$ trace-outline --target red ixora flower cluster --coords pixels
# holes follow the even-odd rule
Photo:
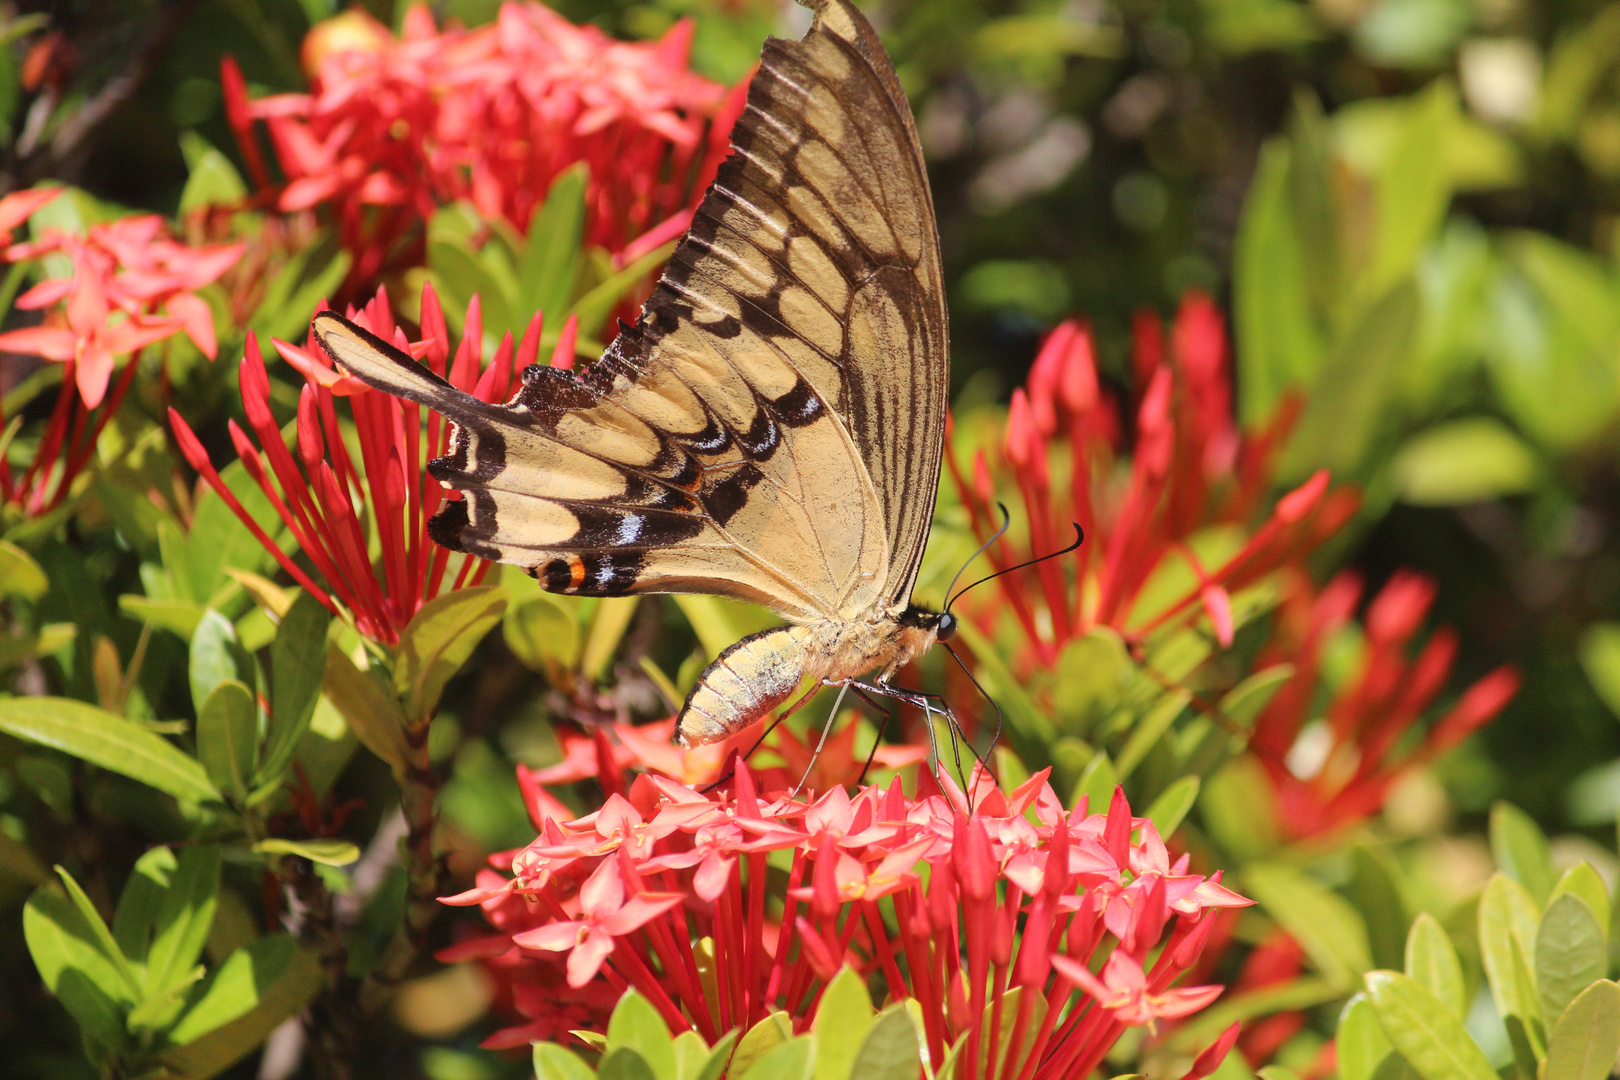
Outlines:
[[[182,332],[211,360],[218,351],[210,305],[195,292],[218,279],[242,257],[244,244],[191,248],[167,236],[160,216],[142,215],[91,226],[83,236],[50,227],[36,240],[7,247],[4,259],[13,263],[57,254],[66,258],[72,266],[71,277],[43,279],[17,299],[16,306],[26,310],[60,307],[42,325],[0,333],[0,349],[66,363],[86,409],[97,407],[105,397],[116,358]],[[121,397],[133,364],[116,395]]]
[[[1249,746],[1272,780],[1279,826],[1290,840],[1328,834],[1359,821],[1380,809],[1391,787],[1407,772],[1439,757],[1497,715],[1519,689],[1520,677],[1506,665],[1477,680],[1416,742],[1408,737],[1447,684],[1458,645],[1457,634],[1447,626],[1435,630],[1413,659],[1407,654],[1435,598],[1436,583],[1419,573],[1398,570],[1371,601],[1364,617],[1364,652],[1358,669],[1322,712],[1317,705],[1323,653],[1333,636],[1351,621],[1362,596],[1363,584],[1355,574],[1344,571],[1318,592],[1303,574],[1288,575],[1276,634],[1257,659],[1259,669],[1286,660],[1295,672],[1259,714]]]
[[[1029,547],[1023,550],[1005,537],[987,552],[997,571],[1072,543],[1071,521],[1083,526],[1087,541],[1071,555],[999,578],[1000,594],[1018,620],[1031,647],[1028,663],[1051,665],[1065,643],[1099,625],[1114,628],[1131,642],[1176,618],[1204,611],[1221,643],[1229,644],[1234,630],[1229,593],[1286,565],[1336,531],[1356,508],[1351,491],[1330,491],[1325,471],[1281,499],[1242,545],[1217,565],[1205,566],[1186,541],[1209,524],[1248,522],[1271,486],[1272,453],[1291,426],[1297,407],[1289,406],[1257,438],[1239,431],[1232,416],[1230,360],[1222,318],[1209,297],[1193,291],[1183,301],[1166,351],[1157,315],[1138,317],[1134,369],[1142,390],[1136,410],[1134,449],[1127,472],[1115,467],[1125,447],[1117,405],[1098,382],[1092,339],[1084,325],[1070,321],[1053,330],[1037,356],[1026,387],[1015,389],[1007,417],[1001,461],[994,464],[982,448],[966,471],[948,446],[948,468],[977,533],[987,539],[1000,523],[995,509],[996,473],[1005,467],[1022,496],[1029,525]],[[1193,584],[1184,594],[1148,612],[1135,604],[1150,579],[1173,560],[1186,563]],[[999,608],[980,602],[978,611],[986,617]]]
[[[742,98],[692,72],[687,63],[693,25],[681,20],[657,43],[620,43],[593,26],[576,26],[539,3],[505,3],[494,22],[475,29],[437,28],[425,4],[409,10],[400,40],[357,10],[315,27],[304,47],[312,92],[250,100],[240,71],[228,57],[221,71],[227,115],[257,184],[271,187],[253,125],[263,120],[285,179],[277,204],[287,211],[330,205],[344,247],[357,257],[352,279],[371,280],[408,251],[395,250],[402,243],[421,243],[416,229],[437,207],[465,198],[487,219],[499,217],[523,231],[559,173],[578,161],[589,166],[586,242],[616,253],[652,229],[663,243],[683,232],[692,208],[725,155],[731,120],[741,111]]]
[[[388,646],[397,643],[401,630],[422,605],[443,591],[481,582],[493,564],[471,556],[453,554],[428,539],[426,523],[447,498],[459,497],[430,476],[422,464],[446,451],[450,424],[437,414],[370,388],[337,370],[312,338],[302,347],[275,340],[276,351],[303,375],[293,448],[289,449],[271,409],[269,377],[258,341],[250,334],[239,371],[242,399],[252,436],[231,420],[229,433],[241,461],[328,588],[323,588],[259,526],[223,481],[194,432],[174,409],[168,415],[184,457],[290,574],[337,615],[346,612],[363,635]],[[467,310],[464,334],[452,357],[449,330],[436,292],[424,285],[421,307],[422,340],[411,343],[397,324],[385,292],[347,316],[425,362],[432,371],[460,389],[491,403],[508,399],[516,372],[537,361],[542,325],[540,313],[532,319],[520,343],[506,334],[488,364],[482,361],[482,321],[476,297]],[[337,400],[348,400],[361,452],[358,463],[349,455],[338,419]],[[570,317],[557,342],[552,362],[572,363],[578,324]],[[367,520],[374,523],[382,556],[372,570]],[[453,578],[448,574],[453,558],[462,560]]]
[[[693,1028],[708,1040],[781,1010],[800,1031],[812,1023],[820,992],[844,965],[884,984],[890,999],[916,999],[934,1066],[964,1037],[964,1076],[1031,1080],[1088,1075],[1126,1028],[1191,1014],[1215,1000],[1219,986],[1174,987],[1199,955],[1212,922],[1209,911],[1250,904],[1218,881],[1189,873],[1185,856],[1173,862],[1151,821],[1133,817],[1120,790],[1105,814],[1063,810],[1042,772],[1007,795],[979,771],[970,801],[946,776],[915,798],[899,785],[833,789],[812,803],[759,794],[747,765],[738,763],[730,787],[710,794],[645,773],[594,813],[576,819],[542,790],[530,788],[530,811],[542,833],[529,847],[491,860],[514,876],[483,870],[475,888],[445,902],[480,906],[499,934],[462,943],[440,955],[445,960],[484,958],[511,988],[512,1002],[529,1021],[491,1037],[492,1045],[517,1045],[582,1026],[600,1028],[614,997],[631,986],[651,1000],[674,1032]],[[1212,1070],[1236,1036],[1235,1025],[1198,1067]]]

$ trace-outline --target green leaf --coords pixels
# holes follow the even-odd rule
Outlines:
[[[1481,897],[1478,918],[1481,955],[1498,1013],[1502,1018],[1517,1017],[1528,1021],[1539,1017],[1538,995],[1532,980],[1527,980],[1521,964],[1516,962],[1514,953],[1527,954],[1533,944],[1539,917],[1538,907],[1527,891],[1515,881],[1498,872],[1488,883]]]
[[[262,768],[254,781],[262,783],[279,777],[291,761],[298,744],[309,727],[324,679],[327,651],[326,646],[330,615],[322,604],[310,592],[301,592],[281,620],[271,650],[271,724]]]
[[[1608,980],[1599,980],[1588,987],[1574,999],[1560,1017],[1549,1039],[1541,1080],[1604,1080],[1612,1072],[1620,1046],[1620,985]]]
[[[287,971],[297,951],[296,943],[288,935],[275,935],[260,938],[232,952],[213,973],[198,999],[169,1033],[169,1039],[180,1045],[192,1042],[224,1025],[245,1015],[260,1004],[261,998]]]
[[[595,1080],[597,1073],[575,1054],[553,1043],[535,1042],[533,1046],[533,1063],[536,1080]]]
[[[163,1060],[174,1080],[209,1080],[260,1047],[274,1029],[306,1007],[326,982],[318,954],[311,950],[297,949],[284,965],[278,965],[277,951],[286,947],[267,943],[290,938],[265,938],[247,947],[252,970],[235,969],[232,984],[223,988],[217,999],[212,992],[232,958],[226,961],[193,1010],[209,1008],[194,1020],[189,1013],[182,1018],[174,1031],[192,1037],[180,1046],[165,1052]],[[241,985],[251,978],[256,1004],[247,1012],[209,1030],[212,1017],[231,1012],[240,1001]]]
[[[1313,965],[1328,979],[1347,986],[1353,978],[1371,967],[1371,959],[1365,926],[1355,909],[1342,898],[1295,869],[1279,864],[1259,863],[1244,869],[1242,878],[1245,889],[1273,918],[1299,941]]]
[[[1119,784],[1117,773],[1108,755],[1103,751],[1097,750],[1082,771],[1068,804],[1078,806],[1082,798],[1086,799],[1091,813],[1105,812],[1109,805],[1115,789]]]
[[[504,640],[513,653],[525,666],[554,678],[573,667],[579,655],[580,631],[574,613],[546,593],[535,593],[512,605],[508,610],[502,625]]]
[[[1117,757],[1118,774],[1123,778],[1129,778],[1147,755],[1159,744],[1171,726],[1192,700],[1191,692],[1185,690],[1165,691],[1145,714],[1133,722],[1129,737]]]
[[[404,733],[405,718],[398,703],[379,682],[363,671],[333,642],[328,642],[323,692],[343,717],[349,728],[363,745],[397,771],[404,767],[408,751]]]
[[[872,1023],[875,1012],[864,979],[845,966],[824,989],[811,1029],[818,1039],[814,1080],[842,1080],[846,1077],[864,1075],[849,1071]]]
[[[1251,755],[1241,755],[1228,761],[1202,785],[1200,793],[1201,821],[1222,848],[1240,862],[1259,858],[1274,850],[1281,841],[1274,796],[1263,766]]]
[[[1551,865],[1547,841],[1535,823],[1522,811],[1508,803],[1499,801],[1491,807],[1489,833],[1491,851],[1498,867],[1526,889],[1538,908],[1546,903],[1556,881]]]
[[[747,1071],[740,1074],[743,1080],[811,1080],[816,1044],[815,1037],[800,1037],[776,1046],[761,1057]]]
[[[1056,680],[1052,691],[1053,707],[1066,731],[1082,732],[1112,711],[1118,702],[1127,677],[1135,669],[1118,632],[1105,627],[1093,630],[1066,645],[1054,666]]]
[[[655,1008],[642,995],[631,989],[623,995],[610,1017],[607,1033],[607,1047],[610,1052],[617,1047],[627,1047],[636,1051],[646,1062],[655,1076],[663,1080],[674,1077],[675,1059],[672,1040],[667,1027]]]
[[[196,603],[180,600],[158,600],[134,594],[127,594],[118,597],[118,605],[121,611],[134,620],[143,623],[149,623],[159,628],[171,631],[186,641],[190,640],[207,609]]]
[[[1171,836],[1180,825],[1197,801],[1202,782],[1198,776],[1186,776],[1172,783],[1150,804],[1145,816],[1151,820],[1162,838]]]
[[[75,699],[28,697],[0,700],[0,731],[30,742],[51,747],[140,782],[188,802],[220,801],[221,796],[200,764],[161,737],[117,716]]]
[[[135,967],[144,968],[153,933],[168,890],[171,886],[178,862],[172,849],[166,846],[157,846],[144,853],[137,861],[119,896],[113,919],[112,931],[119,950]]]
[[[1408,439],[1396,453],[1390,467],[1398,497],[1408,503],[1424,506],[1452,506],[1486,501],[1526,492],[1532,488],[1540,469],[1537,455],[1529,446],[1496,420],[1473,416],[1432,427]]]
[[[1534,955],[1535,978],[1544,1022],[1551,1028],[1572,1000],[1587,987],[1605,975],[1607,970],[1608,944],[1603,929],[1589,906],[1574,892],[1565,892],[1552,901],[1544,912],[1535,936]]]
[[[31,602],[36,601],[46,593],[49,587],[49,582],[44,571],[35,560],[19,547],[9,542],[0,541],[0,595],[20,597]]]
[[[902,1002],[884,1009],[871,1024],[847,1072],[837,1074],[838,1080],[913,1080],[919,1075],[921,1067],[917,1026]],[[818,1051],[817,1076],[821,1075],[820,1054],[826,1053],[826,1044],[818,1032]]]
[[[1428,990],[1414,980],[1397,972],[1373,971],[1364,976],[1368,997],[1390,1042],[1425,1080],[1497,1080],[1496,1073],[1483,1053],[1463,1028],[1462,1021]]]
[[[1350,900],[1365,921],[1374,966],[1394,969],[1403,963],[1408,938],[1409,914],[1394,862],[1383,850],[1359,843],[1351,852],[1354,871],[1347,893]]]
[[[1397,1054],[1386,1035],[1370,1002],[1364,993],[1357,993],[1350,998],[1340,1015],[1335,1042],[1336,1048],[1338,1080],[1372,1080],[1381,1070],[1386,1060]]]
[[[542,209],[532,217],[526,243],[517,267],[520,291],[520,308],[540,312],[557,319],[564,312],[577,282],[585,216],[585,198],[589,171],[583,163],[576,163],[554,177]]]
[[[611,1048],[604,1054],[598,1065],[597,1074],[598,1080],[659,1080],[649,1064],[637,1051],[628,1047]]]
[[[573,309],[579,320],[578,326],[580,335],[587,338],[595,338],[614,307],[623,299],[627,292],[654,270],[667,262],[676,245],[671,242],[649,252],[591,289],[574,304]]]
[[[1033,1047],[1035,1037],[1045,1021],[1048,1006],[1045,996],[1039,993],[1032,995],[1029,1005],[1029,1020],[1017,1046],[1012,1045],[1013,1028],[1012,1017],[1016,1016],[1026,989],[1022,987],[1015,987],[1002,995],[1000,1002],[1003,1020],[998,1040],[993,1048],[995,1061],[1005,1063],[1001,1069],[1015,1071],[1021,1068]],[[980,1046],[979,1076],[989,1075],[991,1049],[990,1040],[985,1039]],[[997,1002],[986,1003],[982,1018],[981,1031],[990,1031]]]
[[[132,1002],[141,1000],[142,992],[139,976],[121,950],[105,922],[84,890],[66,869],[59,865],[54,867],[70,902],[78,912],[84,926],[89,930],[92,940],[117,974],[123,994]]]
[[[115,1049],[125,1042],[124,1008],[132,1001],[125,981],[98,942],[95,934],[69,899],[44,887],[35,891],[24,907],[22,922],[25,942],[46,987],[57,996],[89,1037],[104,1046]]]
[[[189,676],[194,708],[200,712],[209,695],[219,684],[228,680],[239,681],[252,688],[255,684],[252,662],[237,640],[234,624],[217,611],[210,609],[205,611],[191,637]]]
[[[639,601],[639,597],[608,597],[602,599],[597,606],[580,658],[580,670],[587,679],[599,680],[604,677],[614,654],[628,629]]]
[[[1431,992],[1459,1019],[1467,1018],[1466,988],[1460,961],[1447,933],[1433,916],[1424,911],[1414,921],[1407,939],[1405,951],[1405,973]]]
[[[1564,893],[1569,892],[1579,896],[1593,913],[1600,928],[1604,930],[1606,935],[1611,923],[1611,907],[1607,889],[1601,877],[1590,863],[1583,861],[1565,871],[1553,889],[1551,899],[1555,900]]]
[[[499,623],[506,607],[506,593],[495,585],[457,590],[426,602],[402,632],[394,672],[394,687],[405,707],[407,717],[414,722],[426,722],[435,712],[445,683],[461,668],[483,637]]]
[[[253,844],[253,850],[265,854],[286,854],[298,856],[320,864],[335,866],[346,866],[356,861],[360,856],[360,849],[352,842],[334,839],[317,839],[295,840],[280,838],[269,838]]]
[[[226,156],[192,130],[180,133],[180,142],[189,170],[188,178],[181,194],[178,210],[180,216],[184,217],[193,211],[214,206],[235,208],[246,198],[247,188],[238,172]]]
[[[740,1037],[727,1074],[744,1075],[769,1052],[793,1037],[791,1023],[785,1013],[775,1011],[752,1026]]]
[[[731,1058],[731,1050],[740,1033],[734,1029],[723,1034],[712,1048],[708,1052],[708,1056],[699,1070],[693,1073],[682,1073],[682,1080],[719,1080]]]
[[[1580,645],[1580,658],[1588,678],[1604,702],[1616,717],[1620,717],[1620,623],[1600,622],[1591,625],[1583,635]]]
[[[178,981],[195,965],[203,950],[215,915],[221,859],[219,846],[211,844],[199,844],[182,847],[176,854],[177,863],[153,926],[151,943],[145,954],[147,968],[146,987],[153,992]]]
[[[218,684],[203,703],[198,715],[196,734],[198,758],[212,781],[234,804],[239,805],[245,800],[253,774],[258,742],[258,708],[252,692],[242,683],[230,678]]]

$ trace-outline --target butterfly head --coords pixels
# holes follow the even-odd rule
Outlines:
[[[900,625],[906,629],[929,635],[929,646],[935,641],[947,641],[955,634],[958,624],[956,616],[948,611],[938,612],[916,604],[912,604],[907,607],[898,620]]]

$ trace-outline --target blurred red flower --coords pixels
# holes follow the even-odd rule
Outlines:
[[[590,167],[585,242],[616,254],[657,226],[664,240],[678,235],[726,151],[730,125],[743,100],[690,70],[687,60],[693,25],[681,20],[657,43],[620,43],[593,26],[576,26],[539,3],[505,3],[494,22],[477,29],[438,28],[424,5],[410,8],[401,38],[354,11],[314,27],[303,48],[312,90],[251,100],[240,72],[228,57],[221,72],[227,115],[257,184],[271,187],[254,126],[263,121],[285,180],[277,201],[284,212],[328,205],[345,249],[356,257],[351,280],[373,280],[386,268],[419,257],[420,226],[439,206],[468,199],[486,220],[501,218],[523,232],[560,172],[578,161]]]

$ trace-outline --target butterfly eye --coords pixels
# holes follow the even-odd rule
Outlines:
[[[957,630],[957,618],[949,612],[942,612],[936,622],[936,640],[941,641],[949,640]]]

